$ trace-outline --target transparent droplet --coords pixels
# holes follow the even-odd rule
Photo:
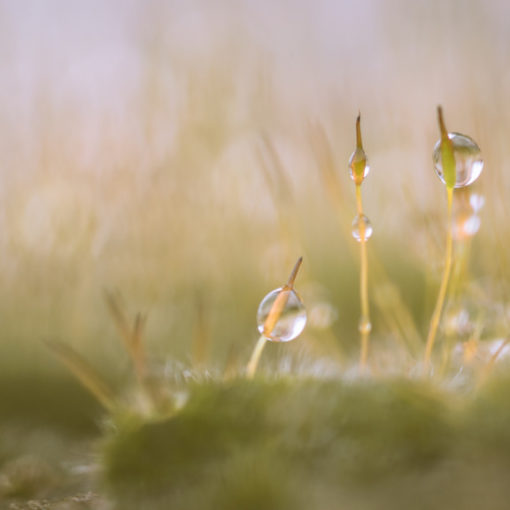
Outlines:
[[[455,188],[459,188],[470,185],[480,176],[484,164],[479,147],[470,137],[457,133],[449,133],[447,137],[452,141],[456,165],[456,181]],[[433,158],[436,172],[440,179],[445,183],[442,166],[441,150],[440,149],[441,141],[439,140],[434,147]]]
[[[363,149],[358,147],[351,155],[349,161],[349,173],[352,180],[358,184],[360,184],[366,176],[368,176],[370,169],[365,153]]]
[[[372,327],[371,323],[367,317],[361,317],[358,327],[359,332],[363,334],[367,334],[371,332]]]
[[[357,215],[354,219],[352,223],[352,235],[359,243],[363,240],[368,240],[371,236],[373,232],[372,226],[367,216],[363,215]]]
[[[485,198],[481,195],[477,193],[472,193],[470,197],[469,198],[470,205],[474,213],[476,213],[480,211],[483,207],[485,203]]]
[[[298,294],[292,289],[279,288],[272,291],[264,297],[259,306],[257,313],[257,319],[258,329],[260,333],[265,335],[268,340],[276,342],[286,342],[294,339],[301,334],[306,324],[307,318],[306,310],[302,301]],[[277,318],[276,322],[270,331],[264,331],[268,318],[271,313],[277,313]]]

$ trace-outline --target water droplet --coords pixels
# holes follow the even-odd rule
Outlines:
[[[367,216],[363,215],[357,215],[354,219],[352,223],[352,235],[359,243],[363,240],[368,240],[371,236],[373,232],[372,226]]]
[[[367,317],[362,316],[359,322],[358,328],[359,332],[363,334],[367,334],[371,332],[372,327],[371,323]]]
[[[475,214],[471,215],[457,218],[453,225],[452,233],[454,238],[457,240],[461,240],[466,239],[472,237],[479,231],[481,224],[480,217]]]
[[[370,169],[365,153],[363,149],[358,147],[351,155],[349,161],[349,171],[351,179],[357,184],[361,184],[361,183],[366,176],[368,176]]]
[[[477,193],[472,193],[469,199],[470,204],[473,211],[475,213],[479,212],[483,207],[485,203],[485,198],[481,195]]]
[[[452,141],[456,165],[456,181],[455,188],[459,188],[470,185],[479,177],[482,171],[484,163],[481,157],[480,149],[476,143],[468,136],[457,133],[449,133],[447,137]],[[445,183],[442,166],[440,146],[441,141],[439,140],[434,147],[433,158],[436,172],[440,179]]]
[[[307,318],[306,310],[302,301],[298,294],[292,289],[279,288],[272,291],[264,297],[259,306],[257,314],[257,319],[258,329],[260,333],[265,335],[268,340],[276,342],[286,342],[294,339],[301,334],[306,324]],[[282,307],[275,323],[270,332],[264,332],[265,325],[270,313],[278,313],[279,307]]]

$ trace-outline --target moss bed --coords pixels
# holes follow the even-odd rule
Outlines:
[[[221,383],[207,382],[192,386],[186,404],[171,417],[149,421],[126,416],[117,419],[103,446],[105,488],[119,509],[144,508],[297,510],[303,508],[339,509],[424,508],[508,508],[510,464],[510,378],[495,378],[478,391],[453,392],[439,389],[428,382],[408,379],[362,380],[351,382],[298,379],[265,380],[261,378],[253,381],[239,379]]]

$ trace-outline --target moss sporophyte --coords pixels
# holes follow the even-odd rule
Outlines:
[[[361,316],[359,322],[359,329],[361,340],[360,369],[365,370],[367,363],[368,351],[371,328],[368,293],[368,263],[366,241],[371,237],[373,230],[369,220],[363,211],[363,206],[361,192],[361,186],[365,178],[369,173],[369,165],[363,148],[360,123],[360,115],[358,115],[356,122],[356,149],[352,154],[349,161],[350,177],[354,181],[356,188],[356,196],[357,214],[354,219],[352,225],[352,235],[360,244],[360,298]]]
[[[254,349],[246,370],[247,377],[252,378],[255,374],[262,351],[267,341],[278,342],[288,342],[300,335],[306,324],[307,316],[303,301],[294,288],[294,283],[303,259],[300,256],[294,267],[287,282],[283,287],[273,290],[264,297],[259,306],[257,314],[258,329],[261,335]]]
[[[443,274],[435,307],[431,319],[424,354],[424,369],[428,370],[446,296],[452,267],[453,255],[454,228],[452,212],[454,189],[463,188],[473,183],[480,175],[483,168],[483,161],[480,156],[480,150],[477,144],[468,136],[457,133],[448,133],[444,122],[442,109],[439,105],[437,109],[440,139],[435,145],[433,157],[437,175],[446,186],[447,194],[447,235],[444,266]]]

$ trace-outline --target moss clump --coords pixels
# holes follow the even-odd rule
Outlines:
[[[76,381],[67,377],[36,374],[29,376],[25,375],[2,373],[0,377],[0,426],[5,422],[15,422],[36,424],[45,427],[58,429],[67,434],[72,434],[78,436],[89,436],[99,431],[97,417],[100,411],[100,404]]]
[[[170,418],[151,422],[125,420],[119,423],[117,432],[110,438],[105,451],[106,477],[119,508],[139,508],[141,503],[151,502],[151,508],[255,508],[295,509],[344,497],[357,487],[361,495],[369,484],[379,484],[398,474],[420,473],[437,465],[448,453],[453,433],[449,411],[443,400],[427,385],[406,380],[366,381],[351,385],[337,381],[291,380],[268,381],[257,379],[253,381],[238,380],[225,383],[208,383],[192,387],[187,405]]]
[[[483,455],[484,457],[493,456],[495,460],[502,461],[510,464],[510,402],[509,398],[510,388],[510,376],[506,374],[501,374],[489,380],[473,400],[469,402],[462,416],[465,433],[463,445],[467,454],[479,457]]]

